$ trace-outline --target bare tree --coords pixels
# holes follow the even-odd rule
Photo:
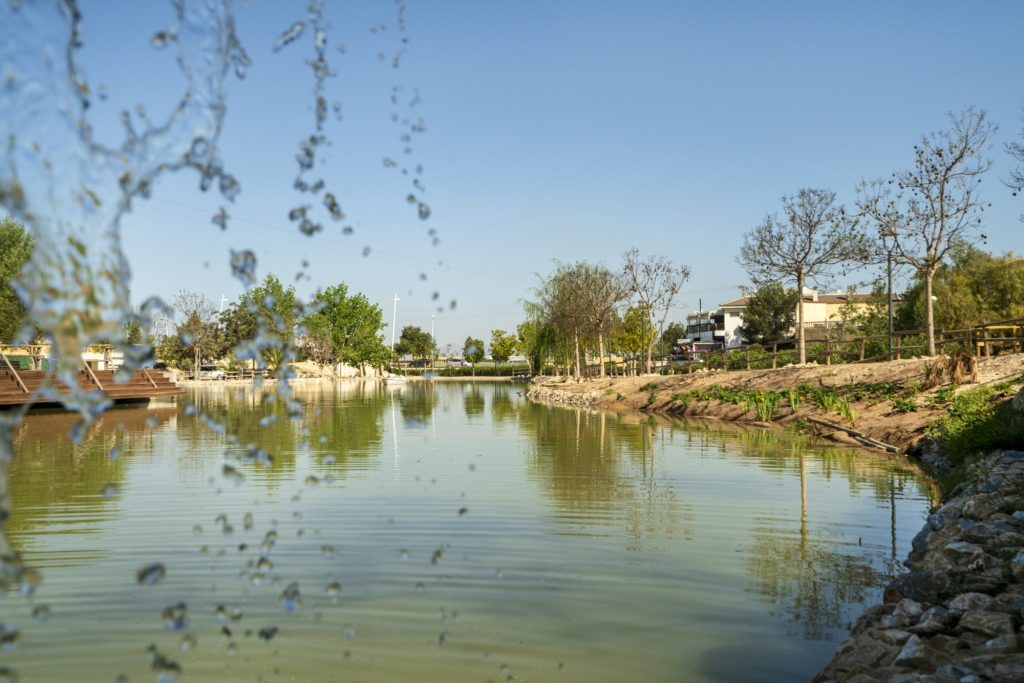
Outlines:
[[[860,211],[875,221],[881,239],[891,246],[896,261],[913,267],[924,279],[928,354],[936,355],[934,325],[933,278],[948,252],[959,244],[968,242],[980,226],[984,207],[979,191],[981,176],[990,168],[991,162],[983,156],[997,127],[988,121],[984,111],[969,107],[959,115],[949,114],[951,128],[923,136],[920,144],[915,146],[915,160],[912,168],[894,173],[888,182],[877,181],[861,184],[859,204]]]
[[[1004,184],[1011,188],[1015,197],[1024,190],[1024,143],[1020,142],[1006,143],[1005,148],[1008,154],[1020,163],[1018,166],[1010,171],[1010,175],[1003,179]],[[1024,214],[1022,214],[1019,219],[1024,223]],[[1024,130],[1021,135],[1024,140]],[[1024,120],[1024,114],[1021,119]]]
[[[654,345],[660,336],[674,299],[690,274],[689,267],[682,265],[675,266],[667,257],[657,255],[641,256],[638,250],[634,248],[624,254],[623,276],[630,292],[651,314],[657,320],[660,312],[657,334],[652,333],[650,338],[644,340],[645,350],[645,370],[650,373]]]
[[[600,377],[604,378],[606,373],[604,359],[605,353],[604,336],[615,317],[618,307],[629,295],[631,289],[623,276],[612,272],[602,265],[591,265],[583,263],[577,264],[580,290],[579,294],[583,308],[582,313],[587,319],[591,328],[597,335],[600,371]]]
[[[835,268],[842,265],[859,266],[867,257],[867,240],[863,234],[847,216],[843,207],[835,205],[836,193],[826,189],[803,188],[794,196],[782,196],[785,221],[772,214],[767,215],[761,224],[745,235],[737,261],[745,268],[756,285],[785,280],[795,281],[798,294],[796,324],[800,364],[806,362],[803,302],[803,290],[806,283],[810,282],[820,286],[832,275]]]
[[[199,379],[202,359],[205,354],[212,353],[216,347],[218,332],[216,322],[216,315],[212,302],[205,296],[199,293],[182,290],[173,298],[172,304],[178,316],[177,331],[183,344],[193,352],[193,371],[195,379]]]

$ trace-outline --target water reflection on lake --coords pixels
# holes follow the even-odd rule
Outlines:
[[[43,569],[45,581],[32,601],[50,606],[51,619],[35,624],[28,600],[10,595],[3,603],[2,621],[19,623],[24,642],[2,657],[28,681],[153,680],[148,644],[182,665],[182,681],[785,681],[807,679],[827,660],[846,627],[898,566],[927,511],[931,486],[901,459],[821,446],[767,432],[533,405],[512,384],[412,382],[398,389],[353,382],[298,386],[299,419],[271,395],[219,386],[197,391],[180,406],[110,410],[74,447],[64,435],[75,419],[61,414],[31,415],[18,430],[10,483],[13,508],[7,532],[29,565]],[[166,564],[167,577],[155,586],[137,586],[134,571],[154,561]]]

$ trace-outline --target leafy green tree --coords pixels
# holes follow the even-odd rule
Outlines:
[[[435,343],[430,333],[417,326],[405,326],[402,330],[396,349],[401,354],[408,354],[415,358],[425,359],[431,356],[435,347]]]
[[[985,323],[1024,317],[1024,260],[1009,253],[997,256],[968,245],[961,245],[951,252],[949,263],[941,265],[933,277],[932,291],[936,298],[935,323],[939,329],[964,329]],[[900,329],[919,329],[925,326],[927,320],[925,300],[927,290],[923,275],[917,274],[911,285],[905,293],[897,311],[897,318]]]
[[[0,342],[11,343],[26,323],[26,311],[22,302],[10,284],[31,257],[33,246],[32,237],[24,227],[12,218],[6,217],[0,221]]]
[[[518,346],[526,356],[532,373],[542,373],[546,359],[555,351],[556,341],[556,335],[552,326],[540,320],[531,319],[517,325]]]
[[[278,369],[288,355],[288,349],[294,342],[299,313],[294,286],[285,287],[275,275],[269,273],[261,283],[250,288],[219,317],[222,336],[221,355],[234,351],[237,355],[245,355],[253,340],[261,336],[259,351],[260,357],[271,369]]]
[[[649,346],[648,342],[654,331],[654,325],[648,308],[642,304],[638,304],[627,309],[613,341],[614,346],[627,357],[640,358]]]
[[[342,283],[316,291],[310,302],[314,312],[304,317],[303,324],[307,335],[314,343],[328,341],[331,354],[323,354],[353,366],[368,364],[374,367],[383,367],[391,357],[390,351],[384,342],[383,330],[385,326],[382,311],[379,306],[373,304],[362,294],[349,295],[346,285]]]
[[[221,332],[222,347],[220,351],[220,355],[234,354],[235,350],[241,345],[255,338],[258,328],[258,322],[255,311],[251,310],[246,295],[244,295],[231,304],[227,308],[219,317]]]
[[[682,339],[687,337],[686,325],[682,323],[675,322],[667,324],[663,332],[661,338],[661,345],[669,353],[676,344],[677,340]]]
[[[798,290],[792,289],[786,290],[778,282],[769,282],[758,288],[748,301],[743,314],[743,323],[737,330],[747,343],[767,343],[774,342],[787,338],[795,322],[798,299]]]
[[[491,331],[491,355],[496,368],[499,363],[507,362],[516,349],[517,345],[517,341],[516,337],[501,329],[496,329]]]
[[[463,359],[472,364],[473,372],[471,373],[475,376],[475,366],[484,358],[485,352],[484,341],[467,335],[463,349]]]

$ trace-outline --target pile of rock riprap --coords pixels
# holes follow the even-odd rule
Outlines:
[[[572,392],[549,387],[538,383],[533,383],[527,391],[527,396],[532,400],[561,405],[584,407],[588,407],[597,399],[600,394],[594,391],[590,392]]]
[[[835,658],[813,679],[817,682],[842,681],[862,683],[881,681],[925,683],[1024,682],[1024,463],[1024,451],[998,451],[975,464],[971,482],[929,517],[923,530],[916,536],[907,564],[911,571],[891,582],[885,590],[884,604],[870,608],[855,625],[850,638],[838,648]]]

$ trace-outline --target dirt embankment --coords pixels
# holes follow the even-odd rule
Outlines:
[[[795,402],[781,401],[771,411],[771,424],[789,425],[815,417],[850,428],[907,452],[924,436],[929,425],[945,413],[951,390],[940,386],[927,391],[921,389],[925,376],[927,359],[912,359],[887,363],[823,366],[812,365],[792,366],[771,370],[697,372],[690,375],[623,377],[581,382],[563,379],[539,378],[531,387],[527,396],[536,400],[617,410],[638,410],[678,416],[706,417],[737,421],[761,422],[753,405],[724,401],[707,396],[723,388],[743,392],[803,390]],[[978,359],[978,384],[993,385],[1011,383],[1017,389],[1024,369],[1024,353]],[[819,435],[846,443],[858,444],[844,432],[808,423]],[[850,410],[824,409],[816,397],[830,394],[843,399]],[[960,391],[977,385],[964,385]]]

